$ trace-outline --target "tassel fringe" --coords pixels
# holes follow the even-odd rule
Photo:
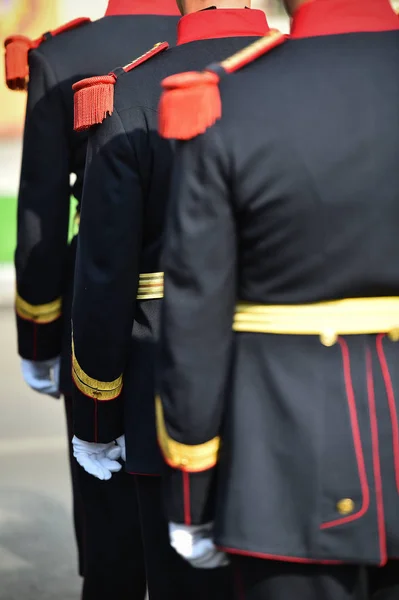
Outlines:
[[[159,132],[162,137],[169,139],[187,140],[203,133],[217,121],[222,116],[222,109],[219,88],[219,76],[215,73],[206,71],[201,73],[195,72],[189,72],[170,76],[162,82],[163,91],[159,107]]]
[[[116,76],[112,74],[111,75],[88,78],[78,82],[71,87],[75,91],[74,100],[74,127],[75,131],[82,131],[87,129],[96,124],[101,124],[107,116],[112,114],[114,106],[114,88],[116,80]]]
[[[9,89],[15,91],[15,90],[22,91],[27,89],[27,87],[29,76],[28,53],[31,47],[31,40],[24,36],[15,35],[7,38],[4,43],[5,49],[5,62],[6,84]]]

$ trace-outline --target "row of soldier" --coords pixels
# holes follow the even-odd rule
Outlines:
[[[28,91],[18,215],[16,319],[23,376],[33,390],[56,397],[64,395],[71,449],[75,518],[84,599],[143,599],[147,588],[150,600],[201,598],[224,600],[392,600],[399,597],[399,385],[399,81],[399,20],[388,0],[283,0],[292,22],[289,37],[270,29],[263,11],[251,9],[247,0],[173,0],[110,0],[104,19],[79,19],[33,41],[16,35],[6,40],[7,86]],[[79,234],[68,243],[70,196],[78,200]]]

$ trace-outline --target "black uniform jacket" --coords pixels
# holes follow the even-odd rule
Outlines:
[[[172,43],[176,40],[177,17],[133,14],[109,16],[46,40],[36,49],[29,52],[30,73],[21,177],[18,201],[18,235],[15,259],[17,278],[17,296],[16,305],[19,354],[25,359],[40,360],[52,358],[62,353],[61,392],[71,393],[70,313],[72,298],[72,287],[76,239],[68,250],[68,231],[71,194],[80,202],[82,193],[84,167],[87,143],[87,133],[74,133],[73,128],[73,97],[72,84],[85,77],[107,72],[117,63],[126,64],[133,55],[142,53],[159,39],[165,39]],[[77,176],[72,184],[70,174]]]
[[[127,438],[127,469],[131,472],[155,474],[161,470],[162,459],[156,442],[154,404],[154,369],[156,345],[159,329],[159,315],[163,285],[160,258],[173,154],[169,142],[161,139],[157,132],[157,109],[161,91],[160,82],[166,76],[189,68],[200,69],[210,61],[225,58],[268,30],[264,12],[251,10],[218,10],[214,9],[188,15],[179,22],[177,47],[166,50],[118,77],[115,87],[115,103],[113,115],[93,129],[89,141],[85,179],[73,309],[75,435],[89,441],[109,442],[125,431]],[[143,282],[139,274],[157,274]]]
[[[221,79],[222,118],[204,134],[178,146],[165,251],[165,294],[161,343],[161,396],[164,414],[159,410],[159,433],[169,463],[177,467],[167,481],[169,520],[194,524],[215,519],[216,542],[228,551],[267,558],[303,562],[343,562],[385,564],[387,556],[399,558],[399,350],[397,326],[399,322],[398,300],[384,300],[380,311],[381,297],[399,297],[399,23],[387,0],[327,0],[303,5],[293,20],[293,38],[241,70]],[[306,324],[295,318],[292,327],[304,326],[302,334],[262,333],[262,328],[287,324],[280,305],[304,305],[342,299],[374,298],[369,309],[362,301],[345,324],[330,328],[330,317],[325,318],[325,335],[304,335],[314,324],[314,308]],[[352,329],[360,318],[363,328],[382,333],[333,336],[342,327]],[[387,319],[392,325],[381,329],[364,320],[364,308],[371,319]],[[274,315],[264,311],[268,306],[278,305]],[[240,314],[235,308],[238,302],[246,302]]]

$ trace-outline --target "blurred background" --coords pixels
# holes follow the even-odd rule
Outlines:
[[[62,402],[33,394],[22,381],[17,354],[13,313],[14,277],[12,264],[16,229],[16,201],[22,145],[21,141],[26,95],[8,91],[4,84],[4,65],[0,60],[0,330],[1,334],[0,367],[1,394],[0,399],[0,600],[76,600],[79,596],[79,583],[76,573],[76,560],[72,533],[70,492],[66,453],[66,439]],[[42,33],[76,17],[88,16],[94,19],[104,15],[107,0],[0,0],[0,43],[10,34],[17,33],[36,38]],[[266,10],[271,25],[287,32],[289,24],[278,0],[253,0],[253,5]],[[399,0],[392,3],[399,7]]]

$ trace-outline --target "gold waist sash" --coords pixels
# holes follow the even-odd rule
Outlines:
[[[137,296],[137,300],[161,299],[163,298],[164,286],[164,276],[163,272],[158,272],[156,273],[146,273],[140,274],[138,291]]]
[[[386,333],[395,341],[399,341],[399,297],[380,297],[378,298],[363,298],[347,299],[302,305],[266,305],[247,303],[237,303],[233,327],[235,332],[248,332],[293,335],[319,335],[322,343],[327,346],[334,345],[339,335],[352,335]]]

